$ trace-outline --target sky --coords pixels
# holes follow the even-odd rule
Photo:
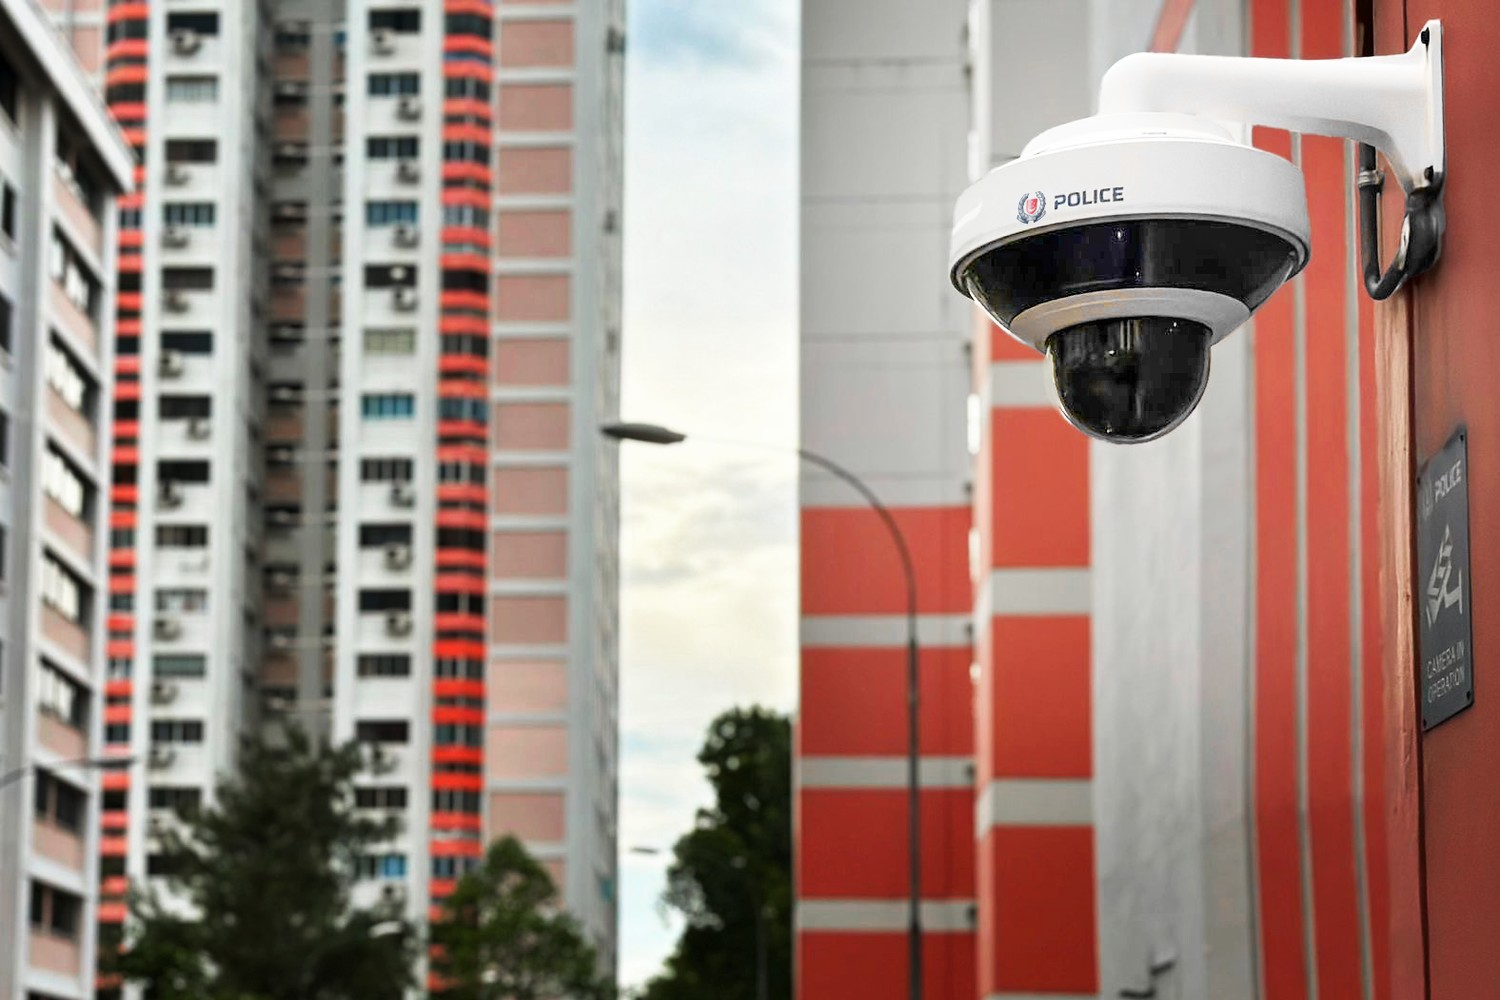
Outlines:
[[[687,443],[669,448],[627,443],[622,456],[621,563],[620,980],[636,986],[660,968],[680,929],[659,904],[670,847],[709,800],[708,786],[695,759],[709,721],[726,708],[757,703],[792,711],[796,696],[797,596],[795,459],[783,452],[695,440],[693,434],[792,448],[797,436],[797,266],[798,4],[790,0],[627,0],[623,418],[665,424],[691,434]],[[632,853],[633,846],[663,849],[656,858]]]

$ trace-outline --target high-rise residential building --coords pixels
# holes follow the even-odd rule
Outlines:
[[[131,154],[88,76],[40,8],[23,0],[0,1],[0,996],[27,1000],[87,997],[93,988],[101,783],[99,772],[85,765],[103,753],[109,476],[108,455],[114,325],[115,202],[131,183]]]
[[[377,747],[392,767],[361,782],[360,806],[398,812],[405,831],[363,862],[365,896],[393,895],[424,920],[494,837],[513,831],[548,866],[609,967],[614,963],[616,467],[594,428],[616,412],[618,399],[623,13],[620,2],[556,3],[473,0],[224,3],[111,3],[100,42],[83,10],[61,5],[53,16],[80,46],[102,46],[104,96],[139,157],[138,192],[121,205],[113,473],[106,745],[146,761],[135,777],[114,776],[104,814],[102,937],[118,939],[127,882],[151,877],[156,831],[176,807],[211,800],[217,776],[232,773],[240,736],[277,719]]]

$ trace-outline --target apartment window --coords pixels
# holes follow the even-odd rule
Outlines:
[[[0,295],[0,353],[8,353],[12,352],[13,334],[13,320],[14,310],[12,300],[4,295]]]
[[[399,419],[412,417],[414,413],[414,397],[410,394],[390,393],[392,394],[366,394],[361,397],[361,414],[364,419]]]
[[[483,465],[470,462],[450,461],[446,461],[438,463],[438,482],[446,484],[453,483],[481,485],[485,484],[485,469]]]
[[[129,593],[111,593],[108,598],[108,606],[110,611],[114,612],[127,613],[133,611],[134,605],[133,595]],[[117,548],[121,546],[111,546]]]
[[[199,588],[166,588],[155,591],[155,607],[158,612],[171,613],[194,613],[206,610],[208,601],[207,590]]]
[[[166,86],[166,98],[168,102],[181,103],[204,103],[216,101],[218,96],[218,81],[216,77],[204,75],[167,77]]]
[[[408,722],[402,720],[370,720],[356,722],[356,741],[364,743],[381,743],[404,744],[408,742],[409,734]]]
[[[207,396],[162,396],[159,400],[159,415],[162,420],[205,418],[211,416],[212,400]]]
[[[370,458],[361,460],[361,480],[365,482],[410,482],[413,476],[413,461],[405,458]]]
[[[85,730],[88,720],[88,694],[84,687],[50,662],[42,659],[39,663],[37,703],[39,709],[76,729]]]
[[[78,938],[82,902],[79,897],[58,888],[33,880],[31,884],[30,921],[34,929],[47,932],[54,936],[72,939]]]
[[[9,429],[9,415],[0,409],[0,467],[4,467],[8,466]]]
[[[368,79],[368,92],[370,96],[398,96],[415,95],[419,93],[419,75],[414,73],[381,73],[370,75]]]
[[[472,659],[450,658],[445,657],[437,660],[434,667],[436,677],[442,679],[461,679],[478,680],[483,678],[483,665],[482,661]]]
[[[367,158],[372,160],[395,159],[412,159],[418,157],[419,143],[417,137],[405,136],[396,137],[386,136],[374,136],[367,138]]]
[[[131,678],[133,673],[133,661],[127,658],[111,658],[107,661],[106,680],[127,680]]]
[[[44,553],[41,568],[41,593],[43,600],[65,619],[76,624],[83,620],[83,584],[67,569],[49,553]]]
[[[274,46],[279,49],[292,49],[309,47],[311,43],[311,32],[310,21],[289,21],[277,23],[274,35]]]
[[[417,280],[415,269],[404,265],[370,265],[365,268],[364,279],[367,288],[415,287]]]
[[[44,364],[46,381],[69,408],[81,414],[86,414],[91,408],[91,398],[93,394],[93,381],[55,336],[49,339]]]
[[[60,780],[46,770],[38,770],[36,774],[34,803],[36,817],[40,820],[74,833],[81,831],[83,827],[87,798],[85,793],[72,785]]]
[[[375,786],[355,788],[355,804],[357,808],[404,810],[407,805],[407,789],[399,786]]]
[[[169,33],[176,31],[191,31],[200,35],[215,36],[219,34],[219,17],[217,13],[182,12],[169,14],[167,18],[167,29]]]
[[[489,214],[487,210],[471,205],[445,205],[443,209],[443,219],[445,227],[457,227],[486,229],[489,224]]]
[[[193,787],[161,786],[151,786],[148,793],[149,809],[168,809],[181,813],[193,811],[200,807],[202,795],[200,789]]]
[[[468,812],[472,813],[480,811],[480,793],[473,791],[437,790],[432,793],[432,812],[437,813]]]
[[[13,125],[18,122],[19,79],[10,60],[0,53],[0,107]]]
[[[448,14],[445,19],[445,32],[450,35],[457,34],[467,34],[488,38],[493,20],[491,16],[474,14]]]
[[[128,723],[109,723],[104,726],[104,743],[112,745],[128,744],[130,740],[130,727]]]
[[[214,271],[210,268],[169,268],[162,271],[162,285],[165,290],[211,290],[214,286]]]
[[[360,590],[359,595],[359,612],[410,611],[411,607],[411,591],[403,589],[379,589],[377,590]]]
[[[488,102],[491,93],[490,85],[487,81],[472,77],[448,77],[445,81],[445,97],[452,99],[470,99]]]
[[[485,422],[487,415],[486,400],[479,398],[460,398],[444,397],[439,399],[439,419],[444,420],[464,420],[481,423]]]
[[[410,545],[412,540],[412,529],[410,524],[394,523],[392,524],[366,524],[361,526],[359,539],[361,548],[379,547],[390,544]]]
[[[118,216],[118,222],[120,230],[140,230],[143,226],[143,214],[140,208],[119,209]]]
[[[49,255],[50,277],[59,285],[70,302],[83,313],[92,317],[99,290],[98,283],[89,272],[76,251],[55,229],[51,237],[51,251]]]
[[[17,194],[14,186],[6,182],[0,192],[0,230],[10,241],[15,241],[17,233],[17,220],[16,216],[17,202]]]
[[[83,518],[89,505],[89,489],[85,483],[80,472],[49,443],[43,459],[42,482],[44,492],[68,513],[76,518]]]
[[[482,596],[478,594],[459,594],[443,592],[438,594],[435,600],[436,604],[435,610],[441,614],[461,614],[482,615],[484,611],[484,604]]]
[[[215,222],[216,206],[211,202],[196,202],[192,203],[169,203],[164,206],[163,222],[169,226],[198,227],[212,226]]]
[[[152,664],[153,676],[158,678],[187,679],[203,678],[206,674],[206,656],[199,654],[162,654],[154,657]]]
[[[415,33],[421,31],[421,20],[420,11],[409,9],[376,9],[369,12],[369,27],[373,30],[383,29],[400,33]]]
[[[434,727],[434,744],[441,746],[456,746],[477,747],[482,746],[482,730],[480,726],[472,725],[439,724]]]
[[[158,549],[187,549],[204,548],[207,544],[208,530],[206,526],[196,525],[159,525],[155,532],[155,543]]]
[[[363,855],[357,859],[356,871],[357,877],[369,879],[373,878],[394,879],[404,878],[406,874],[406,858],[405,854],[387,853],[389,854]]]
[[[209,331],[179,331],[177,332],[162,332],[161,337],[161,344],[164,350],[176,351],[185,354],[211,354],[213,347],[213,334]]]
[[[151,741],[155,744],[201,744],[203,740],[203,723],[199,720],[156,720],[151,723]]]
[[[166,141],[165,152],[167,161],[173,163],[215,163],[217,159],[217,141],[210,139],[170,139]]]
[[[210,463],[206,461],[160,461],[158,465],[158,481],[170,481],[180,483],[203,484],[210,482]]]
[[[367,205],[366,221],[368,226],[374,227],[390,225],[416,223],[418,216],[418,204],[414,201],[369,201]]]
[[[486,164],[490,163],[490,147],[485,144],[468,141],[450,141],[443,144],[443,159],[450,161],[460,161]]]
[[[359,677],[410,677],[410,657],[406,655],[392,654],[365,654],[359,656],[357,662],[357,672]]]
[[[367,354],[408,355],[415,353],[415,331],[409,328],[403,329],[371,329],[365,331],[365,350]]]

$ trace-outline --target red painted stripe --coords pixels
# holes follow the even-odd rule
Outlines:
[[[493,6],[486,0],[446,0],[444,9],[447,14],[460,14],[469,13],[487,17],[493,15]]]
[[[1194,0],[1163,0],[1149,47],[1152,52],[1175,52],[1179,47],[1182,35],[1194,6]]]
[[[432,814],[431,825],[438,828],[445,828],[469,830],[479,830],[482,826],[482,821],[480,816],[474,814],[451,812],[440,812]]]
[[[801,593],[803,614],[904,613],[906,609],[905,585],[898,554],[884,526],[874,511],[864,507],[852,508],[804,508],[801,513]],[[967,564],[967,543],[972,514],[967,506],[951,507],[896,508],[890,512],[906,538],[914,560],[918,586],[918,606],[921,613],[961,613],[972,609],[972,591]]]
[[[907,940],[904,932],[816,932],[798,933],[795,968],[797,1000],[904,1000],[907,996]],[[924,1000],[973,1000],[978,995],[975,979],[975,936],[970,933],[927,933],[922,940]]]
[[[1257,314],[1254,335],[1256,514],[1256,673],[1254,717],[1256,843],[1263,986],[1267,1000],[1301,1000],[1306,996],[1297,789],[1296,677],[1295,666],[1297,633],[1295,359],[1293,296],[1289,287],[1278,292]],[[1286,26],[1284,5],[1256,0],[1256,55],[1284,55]],[[1256,146],[1285,156],[1291,151],[1287,134],[1256,130]],[[1279,10],[1279,49],[1264,40]]]
[[[979,971],[980,996],[996,993],[1059,993],[1092,994],[1098,992],[1093,832],[1090,827],[994,827],[985,834],[980,846],[980,913],[979,940],[994,943]]]
[[[803,648],[800,678],[801,756],[839,755],[903,756],[907,751],[906,694],[906,649],[895,648]],[[927,648],[919,651],[920,745],[923,755],[970,755],[973,751],[971,652],[968,648]]]
[[[801,831],[798,859],[798,893],[803,898],[876,899],[906,899],[908,892],[908,792],[904,789],[801,789],[798,796]],[[923,899],[965,899],[973,897],[975,881],[974,792],[970,788],[922,790],[920,798],[922,833],[921,879]]]
[[[491,107],[486,103],[479,100],[463,98],[453,98],[444,100],[442,107],[445,118],[474,117],[489,121],[492,116]]]
[[[133,20],[147,21],[149,14],[149,4],[143,3],[124,3],[111,6],[108,11],[106,17],[107,22],[112,24],[120,21]]]
[[[128,789],[130,782],[130,772],[126,769],[116,771],[107,771],[100,775],[101,787],[105,790],[121,790]]]
[[[1088,470],[1089,438],[1075,430],[1051,407],[993,408],[990,417],[990,459],[993,471],[989,485],[990,508],[988,538],[992,550],[989,565],[1000,567],[1087,567],[1090,559],[1090,528]]]
[[[445,205],[467,205],[487,209],[491,207],[491,196],[488,192],[467,188],[444,189],[441,202]]]
[[[1088,616],[997,616],[990,621],[989,654],[980,658],[990,668],[982,671],[977,702],[979,745],[977,756],[979,782],[986,783],[994,777],[1052,778],[1088,778],[1092,775],[1090,622]]]
[[[457,35],[448,35],[444,40],[444,52],[461,52],[478,54],[487,57],[491,56],[493,52],[493,45],[488,39],[472,35],[461,34]]]

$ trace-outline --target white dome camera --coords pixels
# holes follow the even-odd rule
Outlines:
[[[1192,413],[1208,384],[1210,347],[1242,325],[1273,293],[1306,265],[1311,252],[1304,180],[1292,162],[1242,143],[1216,121],[1237,121],[1360,139],[1361,240],[1367,290],[1378,299],[1435,262],[1441,241],[1443,157],[1440,26],[1430,21],[1412,51],[1396,56],[1316,61],[1141,54],[1123,59],[1104,76],[1098,115],[1051,129],[1029,142],[1018,158],[995,169],[966,190],[956,205],[950,256],[950,280],[1007,331],[1049,358],[1058,404],[1070,423],[1094,437],[1124,443],[1152,440],[1175,428]],[[1372,146],[1383,150],[1408,197],[1402,249],[1385,273],[1378,264],[1377,198],[1382,180]]]

